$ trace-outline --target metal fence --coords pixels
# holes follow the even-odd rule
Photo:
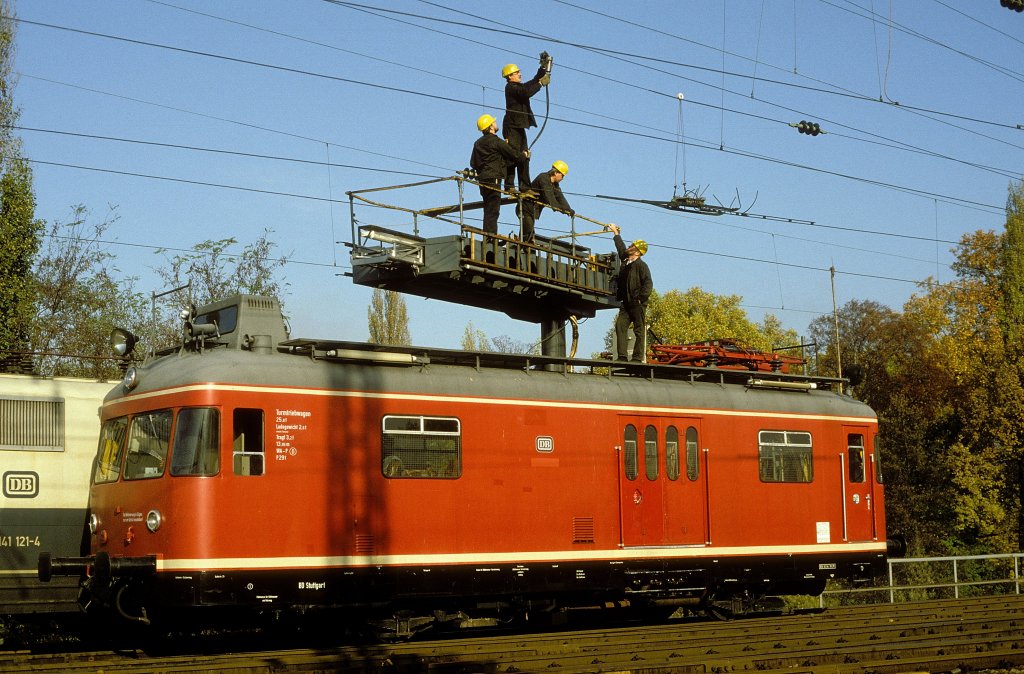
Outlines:
[[[918,558],[893,558],[888,560],[887,583],[880,578],[870,586],[852,586],[839,582],[830,583],[819,599],[819,607],[849,604],[890,603],[1001,594],[1020,594],[1024,580],[1021,576],[1021,566],[1024,553]]]

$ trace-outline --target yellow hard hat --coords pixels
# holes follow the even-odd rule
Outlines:
[[[648,246],[647,242],[641,239],[638,239],[633,241],[632,245],[639,251],[641,255],[647,254]]]
[[[564,161],[558,160],[553,162],[552,168],[556,170],[564,176],[567,176],[568,170],[568,165]]]
[[[506,78],[510,75],[520,70],[517,65],[513,63],[509,63],[503,67],[502,72],[502,77]]]
[[[491,125],[495,123],[495,117],[488,114],[484,114],[478,118],[477,123],[478,130],[482,132],[486,130],[491,127]]]

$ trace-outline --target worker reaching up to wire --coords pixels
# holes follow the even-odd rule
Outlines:
[[[644,362],[646,355],[646,320],[645,315],[646,305],[653,290],[653,283],[648,265],[641,258],[648,250],[648,244],[642,239],[634,240],[627,249],[620,235],[621,230],[615,223],[607,225],[614,235],[613,240],[621,262],[617,278],[617,298],[620,302],[620,308],[615,321],[616,351],[616,360],[627,361],[628,332],[631,324],[633,329],[634,341],[631,360],[637,362]]]
[[[538,126],[529,99],[540,91],[550,80],[549,65],[550,57],[541,60],[541,66],[534,77],[525,83],[521,81],[522,75],[518,66],[512,63],[506,65],[502,70],[502,75],[506,81],[505,91],[506,111],[502,126],[502,135],[513,149],[520,152],[529,149],[526,133],[526,129]],[[505,190],[514,190],[517,169],[519,190],[526,190],[530,183],[529,161],[516,167],[510,167],[505,177]]]
[[[535,240],[534,229],[534,220],[539,217],[545,206],[548,206],[572,216],[576,214],[567,201],[560,186],[560,182],[567,176],[568,166],[564,161],[558,160],[552,163],[551,169],[538,175],[530,184],[530,191],[523,195],[530,197],[523,200],[521,214],[522,226],[521,239],[532,244]]]
[[[514,172],[516,166],[528,161],[529,149],[515,150],[507,143],[498,138],[496,120],[492,115],[484,114],[477,119],[477,128],[482,134],[474,144],[469,164],[476,172],[483,203],[483,229],[490,234],[497,234],[497,226],[501,204],[501,181],[509,165]]]

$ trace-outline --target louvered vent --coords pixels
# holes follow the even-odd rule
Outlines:
[[[355,535],[355,550],[357,555],[371,555],[375,554],[375,538],[371,535]]]
[[[62,400],[0,399],[0,449],[13,450],[64,451],[64,404]]]
[[[256,297],[250,296],[245,298],[246,304],[249,307],[256,310],[271,310],[269,311],[277,310],[277,302],[272,298]]]
[[[595,537],[594,522],[592,517],[574,517],[572,527],[573,543],[594,543]]]

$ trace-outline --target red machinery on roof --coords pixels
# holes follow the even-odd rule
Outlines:
[[[732,339],[717,339],[681,345],[654,344],[651,348],[650,361],[664,364],[687,365],[701,367],[717,367],[729,369],[775,372],[787,373],[791,365],[802,365],[806,363],[805,359],[774,353],[764,353]]]

